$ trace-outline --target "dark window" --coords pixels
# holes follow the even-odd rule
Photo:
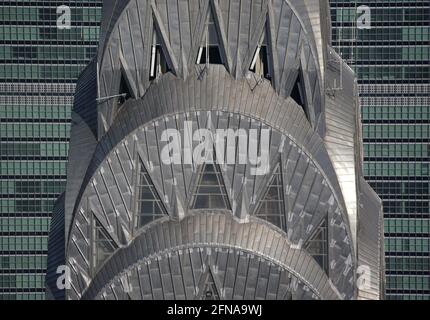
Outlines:
[[[139,183],[138,188],[139,189],[138,198],[137,229],[166,215],[166,212],[158,194],[152,181],[147,171],[141,162],[141,167]]]
[[[295,84],[291,93],[291,98],[298,104],[303,107],[305,107],[305,101],[304,88],[299,74],[298,76],[295,83]]]
[[[327,219],[324,220],[317,229],[305,245],[306,250],[317,262],[323,269],[327,274],[328,272],[328,226]]]
[[[12,47],[12,54],[13,58],[18,59],[33,59],[37,58],[37,47],[33,47],[27,46],[28,47],[21,46],[23,47]]]
[[[230,209],[230,206],[224,183],[222,175],[218,165],[211,164],[204,164],[197,181],[197,184],[193,199],[192,209]]]
[[[258,75],[267,79],[271,81],[271,77],[269,63],[270,59],[269,58],[269,50],[267,42],[267,29],[266,27],[261,41],[255,52],[251,63],[250,70]]]
[[[150,80],[155,80],[159,76],[166,73],[170,72],[171,70],[165,55],[161,41],[161,37],[156,26],[154,24],[153,44],[151,50]]]
[[[256,212],[256,216],[269,222],[286,231],[286,223],[284,205],[283,191],[282,180],[282,176],[280,168],[280,165],[278,165],[273,174],[263,197],[259,204]]]
[[[93,214],[93,259],[94,257],[93,265],[96,271],[113,253],[114,253],[117,247],[114,241],[110,236],[98,219]]]
[[[219,37],[217,28],[214,19],[213,13],[211,8],[208,20],[206,26],[206,31],[204,37],[203,42],[199,50],[197,60],[197,64],[223,64],[223,61],[221,53],[221,43]]]

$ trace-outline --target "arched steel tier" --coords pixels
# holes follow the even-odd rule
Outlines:
[[[47,289],[50,298],[63,299],[380,299],[383,291],[382,228],[381,202],[362,177],[362,153],[360,120],[355,75],[330,46],[330,21],[327,1],[313,0],[143,0],[115,1],[105,1],[99,54],[80,76],[76,91],[70,147],[67,188],[54,209],[49,243]],[[62,287],[57,272],[62,264],[70,270],[70,286]]]

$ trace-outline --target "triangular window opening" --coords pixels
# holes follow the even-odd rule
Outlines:
[[[215,21],[212,7],[210,7],[208,19],[206,23],[205,29],[205,33],[203,39],[201,47],[199,49],[197,60],[197,64],[223,64],[221,53],[221,49],[220,40],[218,33],[217,27]]]
[[[154,24],[153,43],[151,49],[150,73],[150,80],[154,80],[160,76],[171,71],[171,70],[165,56],[162,45],[161,41],[161,37],[158,33],[157,27]]]
[[[256,216],[269,222],[273,224],[283,230],[286,230],[286,221],[284,205],[284,198],[283,193],[282,178],[281,167],[282,166],[278,165],[273,173],[266,191],[263,197],[260,201],[257,208],[256,212]]]
[[[202,169],[199,175],[197,180],[197,184],[193,198],[191,209],[224,209],[231,210],[222,174],[218,165],[214,164],[204,164]]]
[[[306,111],[306,99],[304,86],[303,81],[301,76],[301,72],[299,69],[299,73],[298,75],[291,93],[291,98]]]
[[[253,57],[249,71],[256,73],[257,76],[271,80],[271,77],[269,63],[270,59],[269,58],[269,51],[267,39],[268,39],[267,30],[267,25],[260,41],[256,50]]]
[[[161,200],[151,179],[146,169],[141,162],[141,168],[138,183],[138,200],[137,221],[136,221],[138,229],[145,225],[162,217],[167,215],[166,211]]]
[[[220,297],[219,292],[217,288],[215,280],[209,268],[206,274],[202,276],[204,281],[200,287],[199,289],[198,298],[200,300],[220,300]]]
[[[120,82],[119,93],[118,104],[120,105],[124,104],[124,102],[132,96],[131,93],[128,83],[125,76],[124,75],[122,71],[121,73],[121,78]]]
[[[305,250],[312,256],[326,273],[328,273],[328,224],[326,217],[317,229],[316,229],[314,233],[304,246]]]
[[[93,265],[95,269],[98,269],[116,250],[118,248],[115,242],[110,236],[109,234],[94,214],[93,216]]]

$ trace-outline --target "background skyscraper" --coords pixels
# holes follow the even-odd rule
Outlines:
[[[429,0],[417,1],[379,0],[352,1],[348,0],[331,0],[333,31],[333,46],[339,49],[345,59],[355,68],[359,78],[362,109],[363,133],[365,152],[365,176],[370,184],[383,200],[385,217],[386,281],[386,299],[430,299],[429,222],[429,170],[430,148],[429,144],[430,102],[430,37],[430,4]],[[356,7],[367,5],[371,10],[371,29],[356,29],[357,13]]]
[[[46,269],[47,238],[52,207],[65,185],[71,110],[76,79],[81,71],[95,54],[98,43],[99,22],[101,14],[101,0],[51,0],[37,1],[1,0],[0,5],[0,299],[43,299],[45,295],[44,280]],[[57,7],[62,5],[70,6],[71,12],[71,29],[57,29]]]

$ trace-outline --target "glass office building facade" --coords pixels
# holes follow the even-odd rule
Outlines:
[[[333,31],[333,44],[356,70],[359,78],[362,109],[363,133],[365,152],[365,175],[367,180],[383,200],[385,221],[386,281],[386,299],[425,300],[430,299],[429,216],[429,167],[430,151],[429,147],[430,69],[430,4],[429,0],[417,1],[377,0],[356,1],[344,0],[331,0]],[[371,29],[357,29],[357,6],[368,5],[371,10]]]
[[[65,186],[71,111],[76,80],[81,71],[95,54],[98,43],[99,24],[102,0],[74,0],[16,1],[1,0],[0,5],[0,300],[45,299],[45,282],[47,242],[51,212],[56,199],[63,191]],[[56,22],[62,13],[57,14],[57,8],[64,5],[71,8],[71,29],[59,29]]]

